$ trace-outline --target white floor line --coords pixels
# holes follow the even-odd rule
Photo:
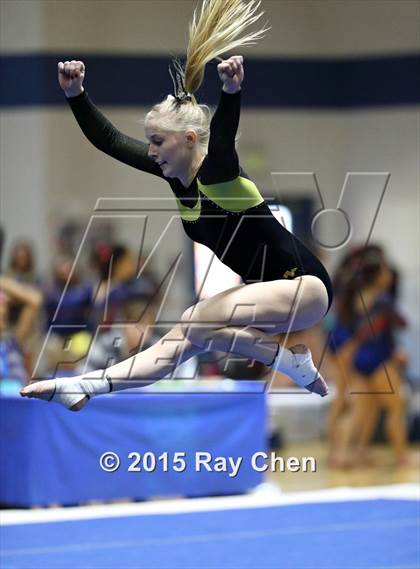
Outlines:
[[[276,487],[264,484],[263,491],[241,496],[164,500],[136,503],[96,505],[64,508],[54,508],[23,510],[4,510],[0,512],[0,526],[12,525],[114,517],[172,514],[202,511],[212,511],[232,509],[243,509],[279,506],[306,503],[316,503],[359,500],[388,499],[420,500],[420,485],[412,484],[405,484],[386,486],[364,487],[343,487],[312,491],[281,494]]]
[[[222,541],[253,540],[271,537],[301,535],[343,533],[373,529],[397,529],[415,527],[419,525],[418,517],[402,519],[364,522],[362,521],[331,524],[273,528],[260,530],[238,531],[227,531],[202,534],[180,535],[172,537],[161,537],[147,538],[139,537],[135,539],[119,540],[109,540],[105,542],[74,543],[70,544],[41,546],[28,548],[3,548],[2,556],[32,555],[62,553],[73,553],[98,550],[137,548],[151,546],[165,547],[173,545],[197,543],[206,543],[214,541]]]

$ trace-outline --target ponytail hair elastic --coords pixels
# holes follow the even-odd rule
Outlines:
[[[179,105],[185,102],[190,102],[194,100],[193,94],[186,91],[185,84],[185,72],[181,63],[177,58],[173,58],[169,66],[169,71],[173,84],[173,88],[174,92],[173,95]]]

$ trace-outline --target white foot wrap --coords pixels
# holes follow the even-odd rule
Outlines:
[[[273,370],[282,372],[289,376],[296,384],[302,387],[306,387],[321,377],[313,363],[311,351],[309,350],[304,353],[295,353],[288,349],[280,347],[277,355],[272,365],[270,366]]]
[[[55,379],[55,390],[53,395],[50,400],[61,404],[70,409],[74,405],[81,401],[84,397],[88,396],[90,398],[95,395],[107,393],[111,392],[111,385],[107,378],[88,379],[81,377],[76,377],[72,378]]]

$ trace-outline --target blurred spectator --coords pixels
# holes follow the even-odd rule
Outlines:
[[[151,271],[142,269],[138,276],[138,264],[131,250],[125,246],[119,244],[114,246],[100,245],[94,251],[91,257],[92,263],[99,277],[99,285],[94,296],[95,307],[91,317],[92,326],[111,323],[115,321],[121,321],[121,312],[122,304],[128,301],[146,303],[154,301],[158,294],[157,280]],[[134,320],[139,320],[140,314]]]
[[[333,346],[329,353],[329,360],[334,368],[330,378],[334,381],[335,392],[330,406],[327,424],[327,431],[330,454],[330,461],[332,465],[338,465],[338,457],[341,432],[341,426],[347,414],[348,408],[348,398],[350,389],[352,364],[351,360],[354,349],[354,344],[348,341],[347,344],[343,344],[339,350]],[[323,326],[330,334],[330,342],[332,338],[331,332],[336,325],[336,307],[343,304],[344,292],[355,273],[360,262],[360,254],[363,249],[359,247],[351,250],[342,258],[335,271],[333,278],[334,300],[333,308],[327,315],[323,322]]]
[[[8,266],[4,274],[19,282],[39,286],[40,280],[37,274],[35,264],[35,258],[32,245],[28,240],[17,240],[12,246],[10,253]],[[19,318],[22,304],[11,299],[9,307],[9,318],[12,325],[16,324]]]
[[[36,272],[35,263],[35,258],[32,245],[28,240],[19,240],[14,243],[11,249],[7,271],[7,275],[19,282],[30,284],[39,284],[39,278]]]
[[[20,283],[10,277],[0,276],[0,380],[3,385],[7,382],[14,382],[20,385],[26,384],[31,376],[27,368],[24,349],[25,343],[32,330],[35,319],[42,302],[42,293],[34,287]],[[23,305],[18,320],[15,325],[10,324],[9,313],[10,300]]]
[[[90,283],[82,281],[78,273],[73,267],[74,261],[72,257],[66,255],[62,255],[57,257],[53,263],[53,273],[51,282],[44,285],[45,331],[48,336],[48,340],[42,353],[43,355],[42,361],[38,362],[37,377],[55,377],[59,375],[71,375],[76,369],[79,360],[85,356],[88,350],[91,339],[91,332],[88,327],[89,315],[92,303],[92,287]]]
[[[73,268],[73,259],[68,256],[60,256],[54,261],[53,268],[53,277],[52,282],[47,284],[44,291],[45,295],[46,325],[48,330],[52,325],[54,333],[60,336],[67,336],[75,332],[75,328],[87,325],[89,310],[91,306],[92,298],[92,288],[91,284],[81,280],[78,274]]]
[[[82,281],[73,267],[73,259],[67,256],[58,257],[54,265],[54,280],[45,290],[45,300],[47,320],[47,327],[50,331],[48,339],[47,360],[43,366],[49,370],[49,376],[73,373],[82,373],[95,369],[101,369],[118,362],[137,351],[139,347],[146,347],[143,327],[154,322],[153,298],[156,292],[156,281],[149,272],[143,272],[138,279],[136,261],[131,251],[123,245],[111,246],[104,244],[96,247],[91,256],[91,266],[94,270],[90,275],[89,282]],[[128,321],[134,325],[128,326]]]
[[[142,270],[140,276],[137,275],[137,265],[136,260],[131,250],[123,245],[117,245],[111,246],[103,244],[95,248],[91,256],[92,264],[96,269],[100,280],[94,296],[94,301],[90,316],[90,328],[96,332],[89,352],[87,362],[83,364],[83,372],[106,367],[115,363],[135,353],[140,349],[144,349],[156,341],[157,337],[153,326],[155,318],[155,302],[158,292],[155,276],[149,271]]]
[[[386,411],[386,430],[398,463],[406,462],[406,439],[404,409],[404,402],[402,394],[401,355],[396,351],[395,331],[405,325],[405,321],[397,311],[395,302],[396,282],[396,273],[391,270],[381,248],[373,245],[355,251],[344,259],[335,282],[336,289],[335,320],[330,337],[330,349],[336,356],[337,398],[332,406],[329,424],[332,465],[351,466],[358,462],[367,463],[366,450],[377,422],[380,410]]]

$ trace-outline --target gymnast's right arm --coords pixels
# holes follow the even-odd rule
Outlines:
[[[164,178],[162,170],[148,155],[148,144],[128,136],[122,133],[112,125],[110,121],[97,109],[83,88],[83,82],[85,75],[85,67],[83,62],[74,60],[58,63],[58,77],[60,85],[64,92],[74,115],[84,134],[95,147],[116,159],[135,168]]]

